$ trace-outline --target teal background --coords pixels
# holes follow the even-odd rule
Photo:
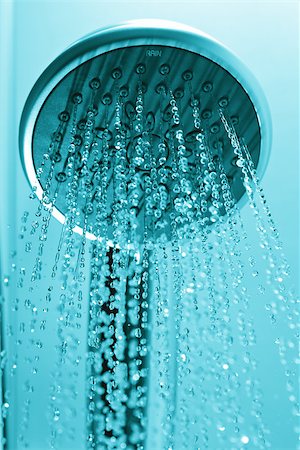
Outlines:
[[[0,2],[0,55],[1,67],[0,90],[0,150],[1,158],[0,171],[1,207],[1,275],[8,274],[11,263],[10,254],[18,245],[16,238],[23,210],[35,210],[28,197],[29,189],[21,167],[18,152],[18,125],[23,106],[33,84],[50,62],[74,41],[98,28],[132,19],[145,18],[155,18],[173,20],[190,25],[210,34],[231,49],[248,67],[258,80],[265,94],[270,107],[273,127],[273,144],[269,163],[262,183],[271,209],[278,225],[286,254],[291,266],[291,280],[296,286],[299,282],[299,3],[294,1],[197,1],[193,2],[147,1],[132,2],[128,1],[24,1]],[[258,369],[265,395],[264,414],[270,430],[273,450],[296,450],[296,438],[292,430],[291,412],[284,385],[284,377],[273,342],[277,334],[285,334],[285,328],[279,324],[274,328],[267,319],[263,304],[259,303],[253,298],[252,308],[258,337],[257,356],[260,364]],[[31,450],[43,450],[47,421],[41,413],[47,406],[47,379],[43,379],[38,397],[41,406],[32,412],[36,426],[30,429],[32,436]],[[21,380],[16,380],[15,387],[11,386],[11,410],[8,424],[10,449],[17,450],[14,431],[22,413],[20,406],[24,395],[21,389]],[[15,296],[15,286],[12,282],[8,287],[2,286],[4,297],[4,313],[6,320],[11,316],[15,322],[17,316],[11,312],[11,304]],[[248,230],[250,241],[256,242],[257,238],[250,212],[246,206],[241,213],[245,222],[249,223]],[[78,437],[78,450],[85,449],[81,436],[83,421],[79,414],[76,426]],[[61,225],[53,222],[52,229],[54,248]],[[53,354],[49,343],[49,352],[43,363],[51,367]],[[19,254],[17,263],[31,266],[31,262]],[[78,403],[78,410],[83,409],[84,399],[84,394]],[[53,327],[53,338],[49,330],[49,341],[54,338],[55,332]],[[54,249],[49,247],[49,259]],[[83,370],[81,375],[82,389],[84,376]],[[274,300],[271,296],[265,303],[269,303]]]

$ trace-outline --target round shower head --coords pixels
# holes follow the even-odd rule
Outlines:
[[[73,44],[48,67],[35,84],[27,100],[22,116],[20,128],[20,150],[24,170],[37,196],[62,224],[72,209],[71,201],[75,201],[74,231],[85,234],[90,238],[98,237],[100,233],[97,227],[105,196],[106,221],[109,225],[113,220],[116,196],[121,205],[123,193],[129,201],[130,210],[137,219],[137,230],[145,220],[145,210],[152,209],[156,229],[170,229],[170,216],[176,203],[182,205],[182,201],[194,212],[200,178],[206,176],[200,166],[201,154],[204,147],[208,149],[211,160],[221,159],[235,201],[241,204],[245,191],[230,141],[220,119],[220,108],[247,146],[259,175],[264,172],[270,151],[270,117],[263,93],[250,73],[234,55],[214,39],[195,29],[175,23],[157,20],[140,20],[96,31]],[[156,195],[163,207],[147,204],[150,185],[155,187]],[[116,195],[116,178],[122,190]],[[76,193],[71,192],[75,174]],[[208,207],[211,200],[207,191]],[[126,179],[120,180],[126,172]],[[209,206],[207,216],[209,222]]]

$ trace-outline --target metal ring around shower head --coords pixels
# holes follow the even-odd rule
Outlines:
[[[43,123],[43,109],[47,108],[51,111],[51,94],[68,75],[77,68],[103,55],[113,54],[114,51],[133,48],[142,49],[149,60],[160,59],[164,63],[160,49],[169,49],[187,52],[191,55],[197,55],[217,65],[235,79],[252,105],[255,116],[259,151],[257,166],[258,176],[262,176],[266,168],[270,152],[271,142],[271,122],[269,110],[264,94],[257,82],[249,71],[237,57],[225,47],[213,38],[202,32],[191,27],[173,22],[152,19],[134,21],[111,27],[104,28],[88,35],[73,44],[52,62],[40,77],[34,86],[26,102],[21,119],[19,139],[22,164],[30,185],[36,188],[36,196],[42,200],[43,188],[36,175],[37,165],[34,154],[35,136],[39,136],[41,128],[45,128],[45,120]],[[58,207],[54,207],[52,213],[62,224],[65,220],[65,216]],[[160,72],[164,77],[168,75],[168,64],[162,64]],[[186,70],[182,75],[183,82],[188,82],[192,75]],[[74,231],[82,234],[82,227],[76,224]],[[203,92],[210,91],[210,85],[202,86]],[[245,201],[245,194],[238,200],[241,206]],[[89,231],[86,236],[92,240],[96,237]],[[212,124],[211,133],[218,132],[217,127]],[[115,78],[120,77],[121,73],[114,73]],[[224,100],[219,99],[219,105]]]

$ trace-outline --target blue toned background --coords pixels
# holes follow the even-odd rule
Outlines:
[[[265,94],[270,107],[273,127],[273,142],[270,160],[262,183],[281,236],[286,254],[291,266],[291,279],[297,285],[299,276],[299,47],[299,3],[291,1],[207,1],[181,2],[152,0],[135,2],[125,1],[31,1],[25,0],[7,2],[2,0],[0,4],[0,55],[1,67],[0,90],[0,147],[1,159],[0,170],[1,200],[1,266],[2,278],[10,271],[11,253],[16,247],[17,231],[20,225],[20,218],[24,210],[34,210],[32,203],[28,198],[29,189],[19,161],[18,148],[18,125],[24,103],[35,81],[52,60],[74,41],[98,28],[128,20],[143,18],[156,18],[178,21],[198,28],[219,40],[236,54],[248,67],[258,80]],[[258,338],[257,357],[260,363],[258,368],[265,396],[264,415],[271,432],[272,450],[296,450],[296,438],[292,430],[291,414],[284,383],[284,377],[273,342],[277,334],[283,334],[285,329],[271,327],[262,304],[257,303],[254,298],[251,306],[255,321]],[[32,428],[32,450],[42,450],[45,446],[44,436],[48,420],[40,413],[46,408],[47,394],[43,388],[48,383],[46,378],[40,386],[40,407],[33,411],[33,419],[38,426]],[[9,386],[11,391],[11,408],[8,424],[10,450],[17,450],[14,431],[22,413],[20,406],[23,400],[20,380],[13,386]],[[2,285],[5,318],[9,318],[15,286],[9,283],[9,287]],[[242,213],[245,222],[249,223],[248,231],[251,242],[257,241],[254,225],[246,206]],[[78,450],[84,449],[84,443],[80,440],[83,424],[79,417],[76,427],[78,434]],[[78,401],[78,409],[84,409],[84,375],[83,370],[81,374],[82,396]],[[54,223],[52,229],[54,246],[61,225]],[[17,255],[18,263],[26,265],[26,258]],[[51,370],[51,351],[45,363]],[[51,341],[51,329],[49,329],[49,341]],[[274,300],[270,297],[266,303]]]

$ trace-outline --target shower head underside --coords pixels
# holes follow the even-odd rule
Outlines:
[[[229,139],[220,119],[220,108],[247,146],[255,166],[261,174],[266,165],[269,143],[267,111],[261,97],[254,102],[250,97],[252,88],[243,75],[237,75],[244,70],[238,61],[218,43],[195,30],[168,23],[143,22],[128,24],[95,33],[73,45],[46,70],[31,92],[22,116],[20,139],[23,164],[31,185],[35,187],[37,196],[62,223],[72,212],[72,201],[76,209],[74,220],[75,231],[85,232],[89,238],[100,237],[99,221],[104,220],[111,230],[116,209],[126,208],[129,220],[138,234],[144,234],[145,222],[157,233],[169,234],[173,218],[183,225],[192,222],[201,208],[201,188],[203,193],[203,181],[209,173],[206,165],[211,163],[210,171],[218,172],[217,167],[220,161],[229,183],[234,201],[239,202],[245,192],[239,167]],[[213,223],[216,203],[210,185],[205,192],[206,208],[202,210],[202,223]],[[218,214],[223,215],[227,212],[219,197]]]

